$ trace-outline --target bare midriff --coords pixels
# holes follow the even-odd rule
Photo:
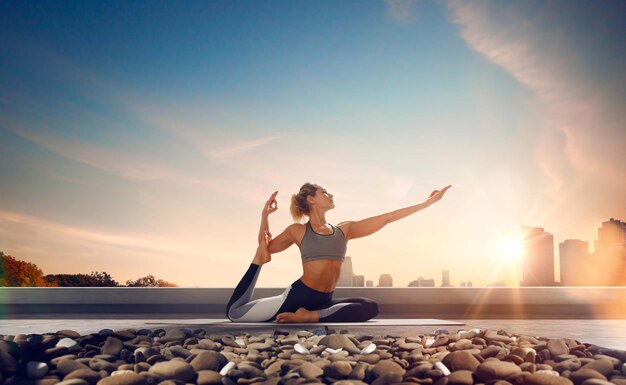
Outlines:
[[[319,259],[303,263],[303,275],[300,280],[307,286],[315,290],[328,293],[333,291],[340,276],[340,273],[342,262],[337,260],[325,259]]]

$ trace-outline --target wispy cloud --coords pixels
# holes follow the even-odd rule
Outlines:
[[[418,4],[417,0],[387,0],[386,3],[388,16],[395,22],[402,25],[411,24],[417,20],[417,14],[416,9]]]
[[[546,192],[557,195],[562,192],[566,181],[576,172],[582,172],[593,177],[610,182],[612,186],[626,192],[626,182],[623,177],[623,165],[626,160],[623,144],[626,140],[626,123],[611,106],[607,96],[599,86],[595,85],[583,68],[582,59],[584,53],[573,51],[572,37],[563,32],[573,15],[568,13],[582,12],[574,6],[557,7],[548,2],[538,11],[535,3],[519,2],[453,1],[447,3],[454,22],[459,26],[462,37],[470,47],[506,71],[534,92],[539,103],[544,125],[537,138],[536,161],[550,183]],[[603,18],[588,17],[587,23],[604,23]],[[603,39],[602,33],[598,33],[597,39]],[[602,27],[598,24],[598,30],[603,31]]]
[[[193,247],[183,242],[145,234],[132,235],[88,229],[69,225],[52,221],[46,219],[15,212],[7,211],[0,211],[0,222],[4,227],[8,224],[17,224],[28,227],[31,230],[27,233],[34,233],[45,234],[45,237],[52,239],[64,239],[65,243],[78,242],[85,242],[106,245],[112,245],[125,250],[132,249],[134,250],[192,256],[200,255],[202,251]]]
[[[210,149],[207,152],[210,158],[221,162],[232,159],[256,148],[263,146],[280,137],[282,135],[274,135],[269,137],[248,141],[244,141]]]
[[[173,172],[164,168],[155,166],[138,156],[134,156],[110,149],[84,141],[40,130],[36,131],[23,127],[19,127],[4,120],[3,125],[15,133],[37,145],[54,153],[109,173],[117,175],[123,178],[142,181],[163,179],[172,176]]]

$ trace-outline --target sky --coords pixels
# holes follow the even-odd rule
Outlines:
[[[254,256],[262,207],[272,192],[278,190],[278,210],[269,217],[274,238],[293,222],[289,212],[290,197],[306,182],[316,182],[333,194],[336,207],[325,216],[330,223],[359,220],[423,202],[433,190],[452,185],[442,200],[365,238],[351,240],[347,247],[355,272],[376,283],[382,273],[392,274],[394,286],[403,287],[418,277],[434,278],[440,286],[442,270],[449,270],[453,286],[469,280],[477,287],[500,281],[515,287],[521,279],[519,259],[506,257],[503,247],[518,237],[522,226],[539,226],[554,235],[556,262],[559,243],[567,239],[585,239],[593,252],[598,228],[610,218],[626,220],[626,18],[626,3],[621,1],[403,1],[77,2],[4,1],[0,3],[0,251],[36,265],[46,274],[108,272],[120,283],[150,274],[183,287],[235,287]],[[302,275],[299,249],[294,245],[263,266],[258,287],[285,287]]]

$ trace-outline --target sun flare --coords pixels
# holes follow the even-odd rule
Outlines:
[[[501,249],[501,255],[502,259],[509,261],[516,261],[520,259],[522,252],[522,242],[521,237],[513,237],[502,242]]]

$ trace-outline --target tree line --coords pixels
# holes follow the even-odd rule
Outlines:
[[[0,251],[0,287],[178,287],[178,285],[160,279],[156,279],[153,275],[150,275],[133,280],[127,280],[124,286],[115,281],[109,273],[105,272],[93,272],[89,274],[52,274],[44,275],[43,271],[36,265],[32,263],[19,260],[10,255],[7,255]]]

